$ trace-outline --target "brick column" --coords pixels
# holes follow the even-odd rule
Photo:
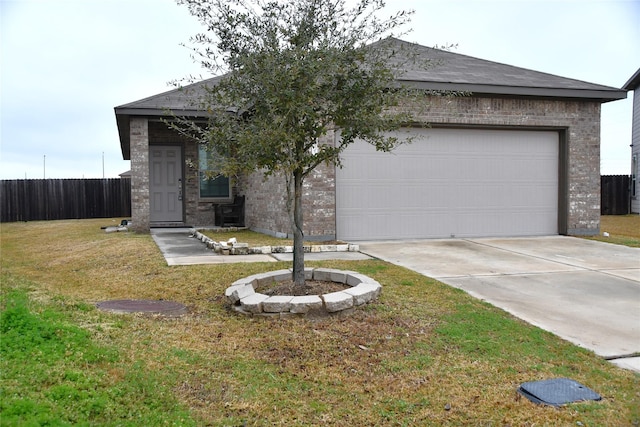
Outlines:
[[[601,108],[600,103],[581,103],[572,121],[572,125],[569,129],[569,175],[568,226],[567,235],[596,235],[600,233],[601,197],[600,158],[600,125],[601,121],[600,114]]]
[[[149,183],[149,143],[148,120],[144,118],[131,117],[130,122],[130,131],[131,183],[131,204],[133,228],[136,232],[148,233],[150,230],[150,206]]]

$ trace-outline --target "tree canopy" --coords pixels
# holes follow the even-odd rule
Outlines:
[[[208,113],[208,126],[201,127],[185,118],[176,120],[172,126],[195,138],[214,152],[219,172],[229,176],[259,170],[267,175],[278,174],[287,179],[294,240],[294,282],[304,285],[302,187],[305,177],[321,163],[340,164],[340,154],[353,142],[360,139],[372,144],[379,150],[389,151],[402,142],[387,133],[411,120],[411,115],[399,106],[412,92],[395,84],[406,63],[413,60],[410,51],[401,52],[387,38],[410,21],[411,11],[401,11],[382,19],[378,17],[385,6],[382,0],[359,0],[353,8],[347,8],[345,0],[180,0],[207,30],[192,38],[194,57],[211,73],[219,76],[197,100],[197,108]],[[333,129],[341,130],[334,144],[318,144],[318,139]]]

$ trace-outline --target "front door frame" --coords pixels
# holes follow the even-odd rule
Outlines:
[[[185,220],[185,203],[184,198],[185,191],[184,178],[184,147],[180,144],[149,144],[149,210],[150,226],[175,225],[183,225]],[[176,164],[178,170],[174,177],[169,184],[175,187],[175,193],[167,193],[166,195],[177,199],[175,206],[178,211],[173,215],[169,214],[159,217],[154,215],[154,194],[153,196],[155,174],[153,164],[153,154],[156,149],[160,149],[166,152],[169,149],[177,149]]]

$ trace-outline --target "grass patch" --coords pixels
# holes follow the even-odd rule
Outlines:
[[[2,421],[8,425],[39,424],[39,417],[50,424],[133,425],[354,425],[532,425],[632,425],[640,420],[640,377],[463,293],[417,273],[378,260],[308,262],[309,266],[348,269],[366,274],[383,284],[381,299],[358,310],[352,317],[312,322],[300,319],[248,319],[229,311],[222,293],[232,281],[256,273],[290,267],[289,263],[257,263],[168,267],[150,236],[130,233],[105,233],[99,229],[105,219],[1,224],[2,316],[18,333],[2,339]],[[518,396],[515,390],[522,382],[561,376],[572,377],[605,396],[602,402],[570,405],[559,409],[536,406]],[[168,299],[187,304],[191,313],[179,318],[103,313],[93,308],[96,301],[124,298]]]
[[[634,247],[640,247],[640,215],[635,214],[631,215],[613,215],[601,216],[601,234],[597,236],[589,237],[587,239]],[[601,235],[605,232],[609,233],[608,238]]]
[[[80,306],[69,306],[63,309],[59,305],[35,303],[30,299],[24,281],[18,286],[18,281],[2,273],[3,289],[1,296],[0,331],[2,338],[0,345],[2,386],[0,404],[1,425],[82,425],[97,424],[154,425],[170,422],[177,425],[195,425],[187,411],[181,407],[165,384],[167,378],[161,373],[146,370],[140,361],[128,367],[121,359],[117,347],[95,344],[89,331],[76,325],[72,315]]]

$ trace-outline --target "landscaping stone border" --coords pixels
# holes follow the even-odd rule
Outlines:
[[[293,246],[267,246],[251,247],[246,243],[242,243],[236,242],[232,243],[222,242],[217,242],[205,235],[195,229],[190,229],[191,236],[201,241],[210,249],[218,253],[225,255],[240,255],[261,254],[284,253],[293,253]],[[324,245],[304,245],[304,253],[335,252],[359,252],[359,245],[344,243],[346,244]]]
[[[238,280],[225,290],[225,297],[235,311],[250,316],[277,317],[295,316],[306,317],[321,317],[333,315],[347,315],[352,313],[356,308],[374,300],[380,295],[382,288],[378,282],[365,275],[351,271],[321,268],[305,269],[305,276],[307,280],[331,281],[349,286],[346,290],[320,295],[296,296],[270,296],[256,292],[255,289],[276,282],[292,280],[292,269],[286,269],[253,275]]]

